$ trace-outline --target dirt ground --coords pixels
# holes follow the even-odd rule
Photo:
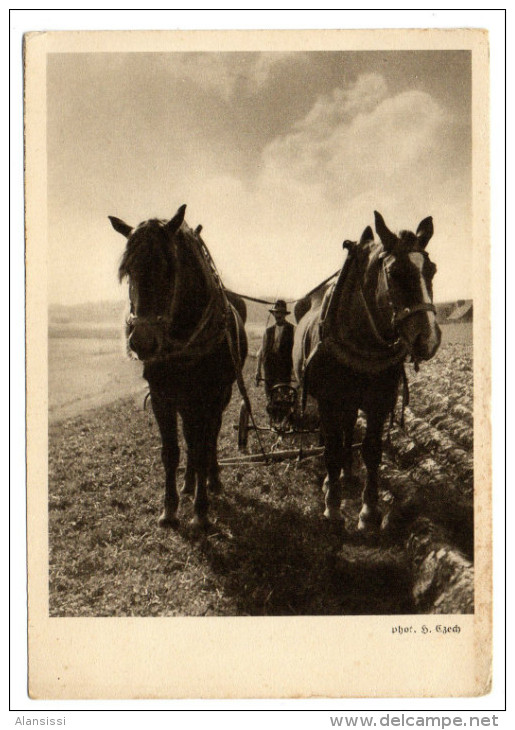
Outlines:
[[[410,575],[403,544],[379,537],[364,541],[355,529],[363,470],[359,460],[356,466],[356,492],[348,495],[343,508],[344,524],[334,526],[324,522],[321,486],[324,474],[322,458],[268,465],[239,465],[223,468],[224,492],[211,500],[212,530],[200,535],[188,525],[193,510],[190,499],[182,501],[180,529],[167,531],[156,527],[163,497],[163,469],[160,457],[160,438],[150,409],[142,410],[141,364],[123,361],[118,342],[92,340],[69,343],[50,340],[49,517],[50,614],[54,616],[134,616],[400,614],[414,612],[410,590]],[[450,407],[466,414],[472,391],[471,346],[463,329],[459,331],[458,343],[447,342],[419,376],[419,386],[443,391],[448,398],[445,416]],[[240,398],[236,392],[225,414],[219,444],[220,458],[234,456]],[[250,356],[244,372],[258,420],[265,421],[264,393],[251,384],[256,361]],[[410,469],[400,470],[386,453],[384,471],[405,478]],[[425,425],[429,413],[436,424],[438,407],[422,400]],[[441,464],[434,433],[427,454]],[[258,349],[259,337],[254,333],[251,339],[251,356]],[[251,448],[257,451],[254,433],[249,435]],[[468,454],[456,448],[458,462]]]
[[[142,365],[136,361],[130,361],[124,356],[122,337],[106,336],[106,331],[96,332],[99,336],[95,337],[93,328],[83,338],[78,328],[55,327],[55,333],[61,335],[49,338],[49,419],[51,423],[81,414],[90,409],[106,405],[121,397],[132,395],[141,398],[146,390],[146,385],[141,375]],[[443,327],[443,343],[471,345],[472,340],[472,324],[448,324]],[[259,346],[259,339],[263,328],[253,325],[249,332],[255,354]]]
[[[49,338],[49,421],[52,423],[81,414],[92,408],[98,408],[128,395],[141,396],[147,388],[141,374],[142,368],[141,363],[127,359],[123,354],[121,337],[116,339],[75,338]]]

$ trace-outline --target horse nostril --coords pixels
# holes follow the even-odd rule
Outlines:
[[[155,353],[157,345],[156,339],[152,332],[145,328],[141,327],[135,327],[129,338],[129,346],[141,360],[151,357]]]
[[[424,360],[430,360],[436,353],[440,344],[441,335],[435,340],[429,341],[421,335],[419,335],[414,342],[413,349],[414,353],[420,358]]]

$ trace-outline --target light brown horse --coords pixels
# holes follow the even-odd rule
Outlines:
[[[359,408],[366,414],[367,426],[362,451],[367,473],[358,525],[359,530],[377,529],[381,519],[378,503],[378,469],[382,455],[382,437],[384,425],[395,404],[405,358],[408,354],[415,360],[427,360],[434,356],[440,344],[441,334],[436,321],[436,311],[432,301],[432,279],[436,270],[425,249],[433,234],[432,218],[428,217],[419,224],[416,233],[402,230],[398,236],[388,229],[381,215],[375,211],[375,227],[381,242],[375,242],[371,227],[366,228],[359,243],[344,242],[349,254],[336,282],[327,290],[322,300],[318,298],[301,318],[296,329],[293,354],[295,372],[303,387],[318,403],[327,474],[324,484],[326,518],[341,519],[340,509],[343,492],[340,476],[343,468],[344,488],[350,489],[352,481],[352,441]],[[298,310],[304,313],[309,303],[303,302]]]
[[[194,524],[204,527],[208,525],[208,489],[218,493],[221,489],[217,457],[217,442],[224,410],[229,403],[237,369],[241,369],[247,354],[247,343],[244,327],[246,308],[242,299],[222,288],[197,231],[190,229],[184,220],[186,206],[182,205],[170,221],[149,219],[134,228],[117,218],[109,217],[114,228],[128,239],[119,270],[120,279],[128,278],[130,310],[126,328],[128,347],[144,364],[143,374],[149,384],[152,406],[162,438],[162,458],[166,475],[164,509],[159,521],[160,526],[177,526],[179,501],[176,485],[176,472],[179,461],[177,414],[181,416],[187,448],[187,463],[183,493],[194,493]]]

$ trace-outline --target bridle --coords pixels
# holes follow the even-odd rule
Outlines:
[[[135,326],[144,326],[151,329],[158,342],[157,352],[148,360],[153,361],[166,359],[181,360],[190,360],[207,355],[221,343],[227,332],[227,310],[223,296],[217,286],[213,286],[211,295],[198,322],[186,340],[173,338],[170,333],[172,327],[178,320],[168,314],[162,315],[136,315],[134,311],[135,307],[129,294],[130,313],[126,319],[128,337]],[[170,306],[173,307],[173,298]]]
[[[387,253],[383,252],[379,255],[380,263],[380,278],[383,294],[389,308],[389,318],[391,329],[391,335],[383,335],[384,329],[377,322],[366,299],[363,289],[363,274],[360,269],[356,253],[357,243],[350,241],[345,241],[343,245],[348,251],[348,256],[335,283],[324,307],[320,324],[321,341],[325,341],[336,356],[342,357],[342,349],[346,349],[356,357],[360,358],[360,353],[364,360],[370,360],[374,362],[373,368],[380,367],[380,362],[393,364],[404,360],[408,354],[417,367],[418,360],[412,351],[412,346],[402,333],[400,325],[419,312],[432,312],[436,314],[436,309],[433,303],[423,302],[404,307],[400,307],[396,304],[392,295],[392,287],[388,271]],[[338,306],[339,292],[343,291],[343,285],[353,260],[357,268],[357,293],[360,298],[363,310],[368,321],[369,331],[383,355],[375,354],[360,349],[349,339],[342,341],[330,334],[334,309]]]
[[[408,307],[404,307],[400,308],[395,305],[391,293],[391,289],[389,271],[386,260],[388,254],[381,254],[381,271],[384,282],[385,293],[391,309],[391,320],[394,336],[402,338],[399,328],[400,324],[419,312],[433,312],[436,316],[436,308],[432,302],[421,302]],[[423,256],[428,256],[424,252]]]
[[[206,307],[202,316],[187,340],[178,340],[171,337],[168,332],[175,321],[167,316],[141,317],[130,315],[127,319],[127,326],[132,329],[138,324],[142,324],[152,329],[159,343],[156,354],[150,360],[163,359],[188,359],[197,358],[208,354],[223,340],[226,330],[224,313],[212,300]]]

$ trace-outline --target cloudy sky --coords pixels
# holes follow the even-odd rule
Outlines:
[[[150,217],[171,217],[182,203],[187,203],[186,221],[193,227],[202,222],[204,237],[227,285],[248,295],[292,298],[301,296],[341,265],[343,238],[357,238],[379,209],[391,229],[415,229],[422,217],[434,216],[435,234],[429,250],[439,269],[435,282],[435,300],[471,297],[471,95],[470,54],[465,51],[348,52],[240,53],[73,53],[49,55],[47,69],[47,105],[49,249],[49,302],[65,304],[126,297],[124,288],[117,283],[116,272],[124,239],[113,231],[106,216],[115,215],[133,225]]]

